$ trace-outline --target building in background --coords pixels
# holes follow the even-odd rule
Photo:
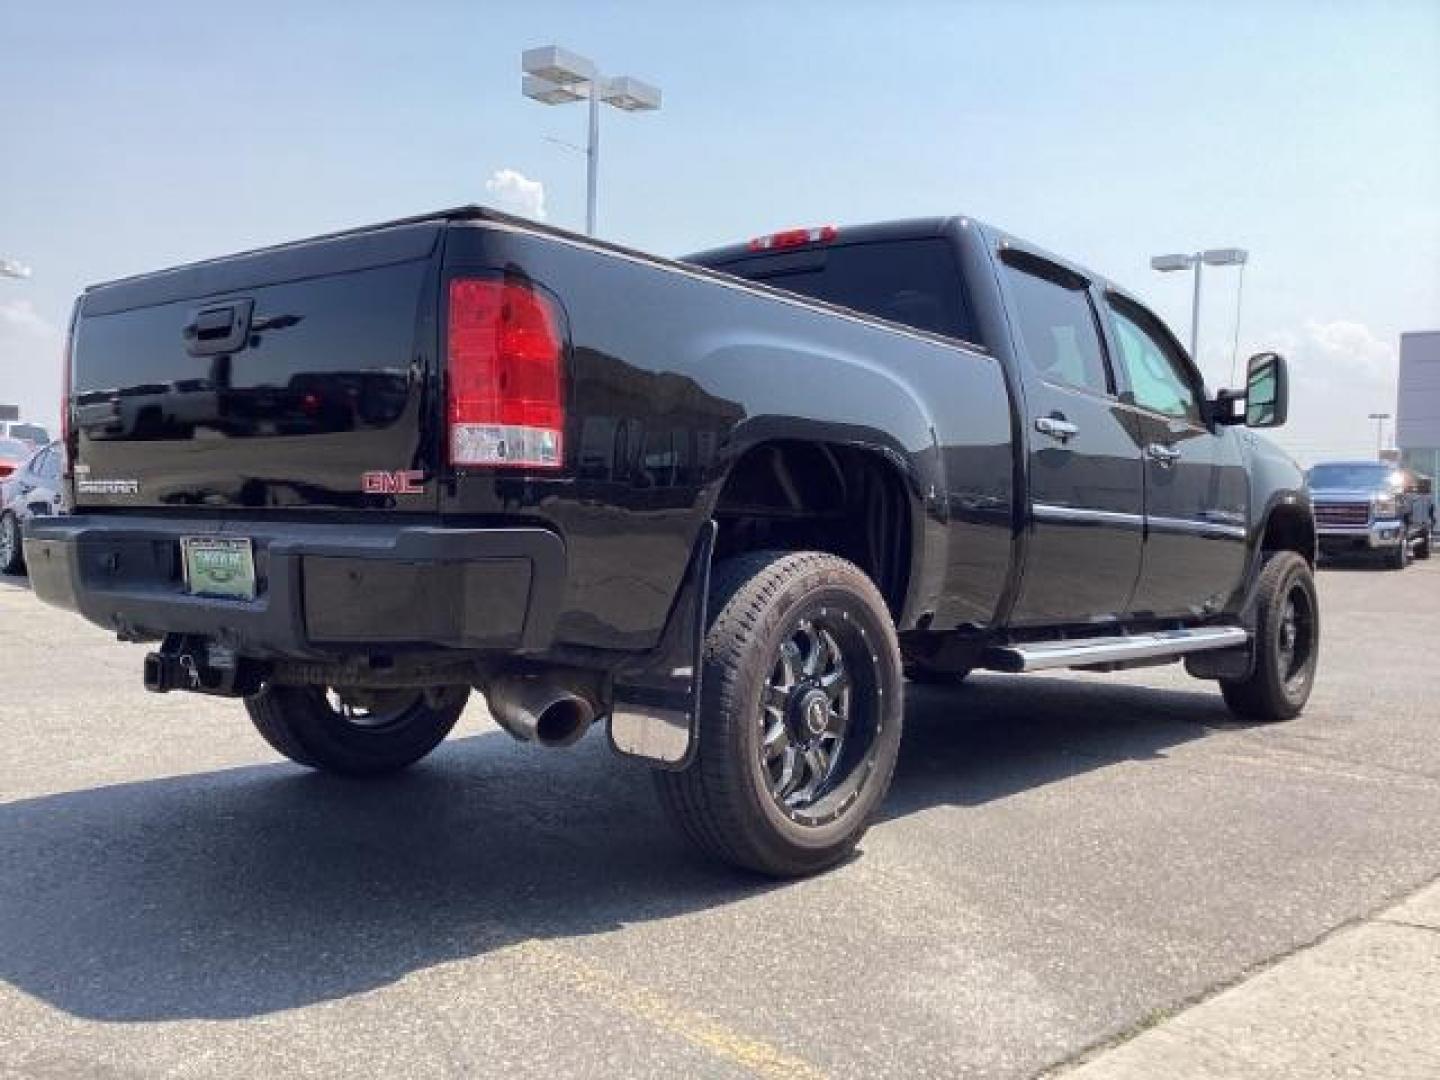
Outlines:
[[[1403,333],[1401,337],[1395,435],[1395,444],[1400,452],[1402,464],[1432,477],[1440,477],[1440,330]]]

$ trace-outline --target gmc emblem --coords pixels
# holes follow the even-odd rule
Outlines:
[[[395,494],[410,495],[423,493],[424,473],[417,470],[405,470],[387,471],[379,470],[362,473],[362,491],[367,494]]]

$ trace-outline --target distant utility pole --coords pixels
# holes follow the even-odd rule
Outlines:
[[[1385,421],[1391,419],[1391,414],[1387,412],[1373,412],[1368,414],[1368,419],[1376,421],[1377,427],[1377,460],[1383,454],[1384,446],[1384,441],[1383,434]]]
[[[661,90],[632,76],[609,77],[602,74],[590,59],[557,47],[551,46],[523,51],[522,57],[522,95],[544,104],[557,105],[585,100],[588,106],[586,234],[595,235],[597,215],[599,151],[599,106],[601,102],[627,112],[655,111],[661,107]]]
[[[1222,266],[1233,265],[1243,267],[1248,260],[1248,251],[1239,247],[1207,250],[1188,254],[1180,253],[1155,256],[1151,260],[1152,269],[1162,272],[1172,272],[1193,269],[1193,282],[1190,341],[1190,358],[1198,365],[1198,326],[1200,314],[1201,282],[1202,265]],[[1237,321],[1238,317],[1238,301],[1237,297]]]

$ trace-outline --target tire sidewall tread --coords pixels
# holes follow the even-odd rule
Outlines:
[[[688,837],[716,858],[769,875],[787,877],[817,872],[844,859],[863,834],[893,775],[903,717],[903,690],[898,641],[885,602],[867,575],[847,560],[822,552],[755,552],[720,563],[712,578],[696,759],[686,771],[655,773],[663,804]],[[873,674],[880,689],[880,720],[871,767],[854,805],[824,825],[797,825],[781,811],[764,785],[758,765],[756,707],[782,634],[799,609],[822,601],[827,605],[842,606],[865,627],[877,658]]]
[[[1318,594],[1309,564],[1298,553],[1283,551],[1270,556],[1263,567],[1257,590],[1257,614],[1254,639],[1255,657],[1252,673],[1243,680],[1221,680],[1222,693],[1231,710],[1244,719],[1257,722],[1278,722],[1292,719],[1302,711],[1312,691],[1319,658],[1322,627]],[[1309,597],[1314,625],[1313,656],[1303,695],[1296,699],[1285,689],[1278,667],[1279,622],[1283,603],[1296,583],[1303,585]]]
[[[14,530],[14,543],[11,554],[7,562],[0,566],[0,573],[9,574],[20,574],[24,569],[23,546],[23,533],[18,518],[13,512],[7,510],[0,514],[0,529]]]

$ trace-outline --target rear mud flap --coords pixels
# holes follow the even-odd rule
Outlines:
[[[715,522],[707,521],[700,531],[677,598],[656,648],[614,671],[613,706],[608,726],[610,743],[616,752],[668,769],[683,770],[693,761],[697,746],[697,728],[702,672],[702,653],[707,614],[706,605],[713,552],[717,529]]]

